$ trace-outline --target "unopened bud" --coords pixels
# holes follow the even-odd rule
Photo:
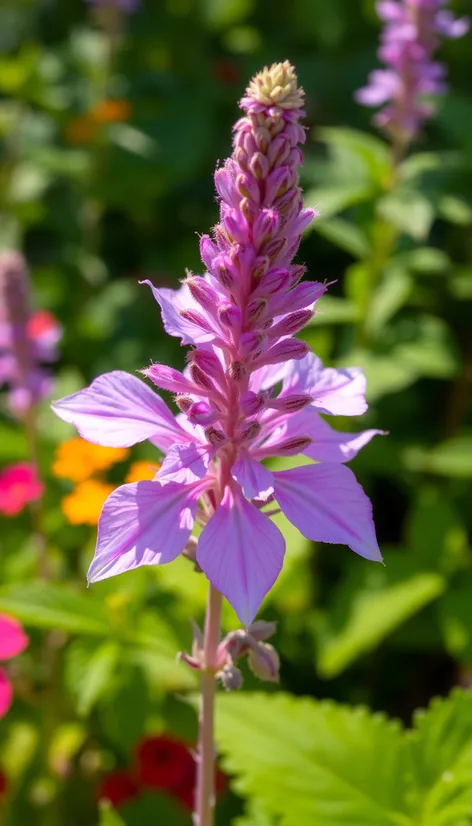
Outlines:
[[[230,365],[228,369],[228,374],[231,379],[237,382],[242,381],[246,377],[247,373],[246,367],[242,362],[238,361],[233,361]]]
[[[269,638],[275,634],[277,629],[277,622],[271,621],[258,620],[249,625],[248,632],[256,641],[260,642]]]
[[[145,368],[139,371],[161,389],[168,390],[175,393],[180,393],[187,394],[195,390],[190,381],[181,373],[173,368],[160,364],[154,363],[149,368]]]
[[[240,340],[240,347],[241,353],[245,356],[253,356],[260,351],[263,339],[262,335],[260,333],[252,332],[246,332],[241,335]]]
[[[194,401],[191,397],[185,396],[175,396],[174,401],[177,406],[181,411],[181,412],[186,413],[190,408],[193,405]]]
[[[213,311],[218,302],[219,298],[217,293],[202,277],[190,275],[184,282],[188,287],[194,299],[206,310]]]
[[[200,255],[202,260],[204,264],[208,270],[212,269],[213,262],[215,258],[218,254],[218,248],[210,238],[208,235],[203,235],[200,240]]]
[[[221,307],[218,311],[218,316],[221,323],[230,330],[238,330],[240,327],[242,319],[241,311],[236,305],[226,304]]]
[[[280,660],[277,652],[273,646],[267,643],[260,642],[251,649],[248,655],[248,662],[252,672],[261,680],[272,682],[279,682],[279,676]]]
[[[241,670],[233,665],[224,665],[224,668],[217,675],[223,687],[226,691],[239,690],[243,684],[243,678]]]
[[[261,298],[257,298],[249,302],[246,312],[247,323],[254,324],[263,315],[266,309],[268,303],[267,299]]]
[[[252,416],[257,414],[264,407],[266,400],[265,394],[257,394],[252,391],[247,391],[240,396],[240,408],[242,413],[247,416]]]
[[[255,292],[258,295],[271,296],[282,290],[285,290],[290,285],[290,277],[288,269],[278,268],[272,268],[262,278]]]
[[[179,310],[179,315],[183,318],[201,329],[206,332],[213,332],[211,326],[204,316],[196,311],[192,310]]]
[[[212,426],[205,429],[205,436],[208,442],[215,447],[219,447],[227,441],[227,438],[223,431],[222,431]]]
[[[277,445],[276,451],[279,456],[281,454],[286,456],[295,455],[304,451],[313,441],[310,437],[300,436],[288,439],[278,444]]]
[[[192,363],[189,370],[191,377],[193,381],[197,386],[205,388],[207,390],[213,390],[215,389],[213,384],[209,378],[197,364]]]
[[[204,374],[219,379],[224,375],[222,366],[220,361],[213,351],[197,349],[192,351],[187,355],[192,364],[197,365]]]
[[[255,368],[269,364],[275,364],[293,359],[300,360],[306,356],[309,351],[308,345],[297,339],[286,338],[274,345],[261,355],[255,362],[254,367]],[[270,329],[271,333],[273,328]]]
[[[221,413],[212,409],[205,401],[200,401],[193,404],[188,411],[187,414],[189,421],[193,424],[198,424],[204,426],[212,424],[220,418],[221,418]]]
[[[270,338],[277,338],[292,335],[303,329],[313,316],[313,312],[310,308],[303,310],[299,310],[288,315],[272,327],[269,334]]]
[[[269,172],[269,163],[265,155],[260,152],[255,152],[250,161],[249,167],[252,175],[259,180],[266,178]]]
[[[258,214],[253,227],[253,238],[254,244],[258,247],[268,241],[276,235],[279,227],[279,216],[276,210],[268,209],[262,209]]]
[[[251,273],[254,285],[255,284],[259,283],[266,273],[268,269],[270,262],[269,258],[266,256],[257,256],[254,262]]]
[[[271,399],[266,402],[266,406],[284,413],[293,413],[302,409],[313,401],[313,397],[307,394],[293,394],[281,397],[275,399]]]
[[[229,257],[225,255],[219,255],[214,259],[212,271],[219,280],[223,287],[229,290],[233,287],[236,278],[236,274],[233,263]]]
[[[249,441],[255,438],[260,434],[261,430],[261,426],[258,421],[254,420],[246,424],[241,431],[241,440],[245,441]]]

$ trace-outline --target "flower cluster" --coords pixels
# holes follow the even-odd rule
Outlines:
[[[38,476],[37,468],[33,464],[25,462],[10,465],[0,470],[0,513],[5,516],[15,516],[21,512],[28,503],[38,500],[42,496],[44,487]]]
[[[77,437],[60,444],[56,451],[55,459],[52,466],[52,474],[58,478],[70,480],[76,484],[74,490],[63,499],[61,504],[63,512],[70,524],[76,525],[81,524],[96,525],[103,505],[116,486],[104,480],[100,476],[117,463],[125,460],[128,456],[129,451],[122,448],[113,448],[96,445]],[[130,467],[125,480],[130,483],[153,478],[159,466],[151,467],[144,461],[136,461]]]
[[[0,661],[8,660],[17,656],[24,651],[28,644],[28,639],[18,621],[8,616],[2,614],[0,617]],[[13,693],[12,686],[5,671],[0,668],[0,717],[3,717],[9,709],[12,701]]]
[[[119,807],[139,795],[140,791],[151,790],[167,793],[190,811],[192,811],[197,768],[196,761],[189,745],[167,734],[147,737],[139,745],[136,751],[135,765],[130,769],[117,770],[108,774],[102,779],[98,793],[99,799],[107,799],[114,807]],[[226,776],[218,769],[216,775],[216,793],[221,794],[226,786]]]
[[[376,124],[387,132],[395,140],[407,143],[417,135],[424,120],[430,116],[434,110],[430,103],[424,100],[424,96],[442,95],[446,89],[444,79],[446,72],[444,65],[434,60],[433,56],[439,44],[439,35],[451,38],[459,38],[468,31],[469,21],[465,18],[455,19],[450,11],[441,8],[447,0],[379,0],[376,11],[385,24],[378,56],[389,68],[374,71],[370,74],[368,86],[359,90],[356,95],[357,100],[364,105],[374,107],[386,105],[375,117]]]
[[[315,214],[304,208],[298,178],[305,132],[301,125],[303,95],[291,65],[286,62],[265,69],[253,79],[240,103],[244,116],[236,123],[232,156],[214,175],[220,202],[220,219],[211,236],[201,237],[201,255],[208,272],[202,277],[189,273],[180,290],[150,288],[161,308],[165,330],[191,347],[184,372],[156,363],[142,372],[158,387],[172,392],[180,413],[175,417],[163,400],[138,378],[119,371],[99,376],[89,387],[53,404],[56,415],[75,425],[83,438],[102,445],[123,447],[147,440],[166,454],[155,479],[119,487],[106,501],[99,522],[97,547],[88,578],[94,582],[140,566],[170,562],[184,550],[197,520],[202,527],[195,558],[208,579],[232,604],[242,622],[249,625],[282,569],[286,541],[269,516],[279,508],[309,540],[346,544],[367,559],[380,560],[370,503],[351,471],[344,466],[378,430],[354,434],[334,431],[319,414],[353,416],[365,412],[365,380],[360,369],[327,369],[295,334],[311,319],[317,299],[326,291],[326,284],[302,280],[306,268],[292,262],[304,230]],[[271,457],[290,457],[301,453],[313,460],[312,464],[272,473],[262,462]]]
[[[0,384],[7,383],[9,387],[9,406],[13,413],[21,418],[42,398],[49,393],[52,380],[40,364],[53,362],[58,357],[57,346],[62,334],[61,328],[52,315],[46,311],[31,312],[29,305],[29,285],[25,261],[21,255],[15,252],[0,253]]]

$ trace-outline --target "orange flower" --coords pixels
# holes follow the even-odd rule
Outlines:
[[[62,501],[62,509],[64,514],[70,523],[74,525],[85,524],[93,526],[97,524],[104,503],[107,498],[114,490],[116,486],[94,479],[89,479],[78,484],[73,492],[67,496]]]
[[[51,469],[55,476],[77,482],[82,482],[88,479],[96,472],[107,470],[114,464],[125,459],[128,454],[128,449],[104,447],[87,442],[79,437],[75,437],[61,444],[56,451],[56,457]]]
[[[146,460],[141,460],[133,463],[130,467],[127,475],[125,479],[125,483],[132,483],[147,480],[152,480],[159,468],[159,465],[150,465]]]
[[[90,116],[95,123],[113,123],[125,121],[130,118],[131,108],[129,101],[118,99],[116,100],[104,100],[96,104],[90,111]]]
[[[106,124],[123,122],[129,119],[131,112],[131,107],[128,101],[119,99],[115,100],[104,100],[97,103],[86,113],[82,115],[72,119],[66,127],[65,134],[66,140],[72,144],[86,144],[91,143],[98,137],[101,125]]]

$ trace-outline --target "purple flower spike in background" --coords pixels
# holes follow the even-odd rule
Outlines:
[[[359,369],[327,369],[295,334],[309,321],[326,284],[302,280],[306,268],[293,262],[303,231],[314,217],[314,210],[304,209],[298,178],[305,132],[301,124],[303,97],[293,67],[287,62],[266,68],[252,80],[240,104],[244,116],[235,125],[233,155],[214,173],[221,217],[210,236],[201,237],[201,256],[207,270],[204,276],[189,274],[178,291],[150,287],[161,309],[165,330],[191,347],[183,373],[156,362],[142,372],[156,387],[173,392],[180,413],[175,417],[163,400],[140,379],[119,371],[99,376],[89,387],[53,404],[58,417],[75,425],[83,438],[105,446],[124,447],[148,440],[166,455],[154,480],[124,485],[112,493],[104,505],[99,524],[96,552],[89,571],[89,581],[97,581],[140,566],[170,562],[186,549],[196,521],[202,526],[195,558],[212,585],[230,601],[244,625],[251,622],[282,569],[286,541],[269,516],[279,508],[306,537],[315,541],[346,544],[366,559],[380,561],[370,502],[351,471],[344,466],[378,431],[343,433],[332,429],[321,415],[358,415],[365,411],[365,379]],[[270,457],[291,457],[298,453],[313,460],[311,464],[273,472],[262,463]]]
[[[0,255],[0,384],[7,383],[9,388],[9,405],[12,412],[21,418],[27,417],[30,410],[39,400],[49,393],[51,386],[51,378],[41,364],[51,362],[58,358],[57,346],[62,334],[62,329],[50,312],[44,311],[31,312],[29,307],[30,291],[26,263],[18,252],[5,252]]]
[[[450,11],[441,8],[447,0],[380,0],[376,6],[378,14],[385,24],[378,56],[388,68],[376,70],[370,74],[368,85],[357,92],[356,99],[364,105],[374,107],[386,105],[375,117],[375,123],[396,142],[404,145],[410,142],[420,131],[423,122],[435,111],[428,98],[443,94],[447,88],[444,80],[446,73],[446,67],[432,58],[439,45],[439,37],[460,38],[469,30],[469,22],[466,18],[456,19]]]

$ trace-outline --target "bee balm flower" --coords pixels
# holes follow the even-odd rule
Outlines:
[[[233,154],[215,174],[221,217],[212,234],[201,238],[201,255],[207,271],[203,277],[190,274],[178,291],[150,287],[161,308],[165,330],[191,347],[184,372],[157,363],[142,371],[157,387],[173,392],[180,413],[175,417],[162,399],[137,377],[118,371],[99,376],[89,387],[53,404],[59,417],[75,425],[83,438],[98,444],[123,448],[147,439],[166,455],[153,480],[124,485],[113,492],[105,503],[99,522],[96,552],[89,571],[89,581],[96,581],[140,566],[170,562],[184,550],[197,520],[202,525],[195,560],[213,585],[230,601],[243,623],[249,625],[281,571],[286,541],[264,509],[278,507],[308,539],[345,544],[367,559],[380,560],[370,502],[350,470],[344,466],[378,430],[354,434],[334,431],[320,415],[356,415],[365,411],[365,381],[360,369],[326,370],[305,343],[293,337],[309,319],[326,285],[302,280],[304,267],[292,263],[303,231],[315,215],[303,206],[298,177],[305,132],[301,125],[303,98],[293,67],[287,62],[264,69],[250,84],[240,104],[244,116],[235,125]],[[304,453],[314,464],[271,473],[262,463],[265,458]]]

